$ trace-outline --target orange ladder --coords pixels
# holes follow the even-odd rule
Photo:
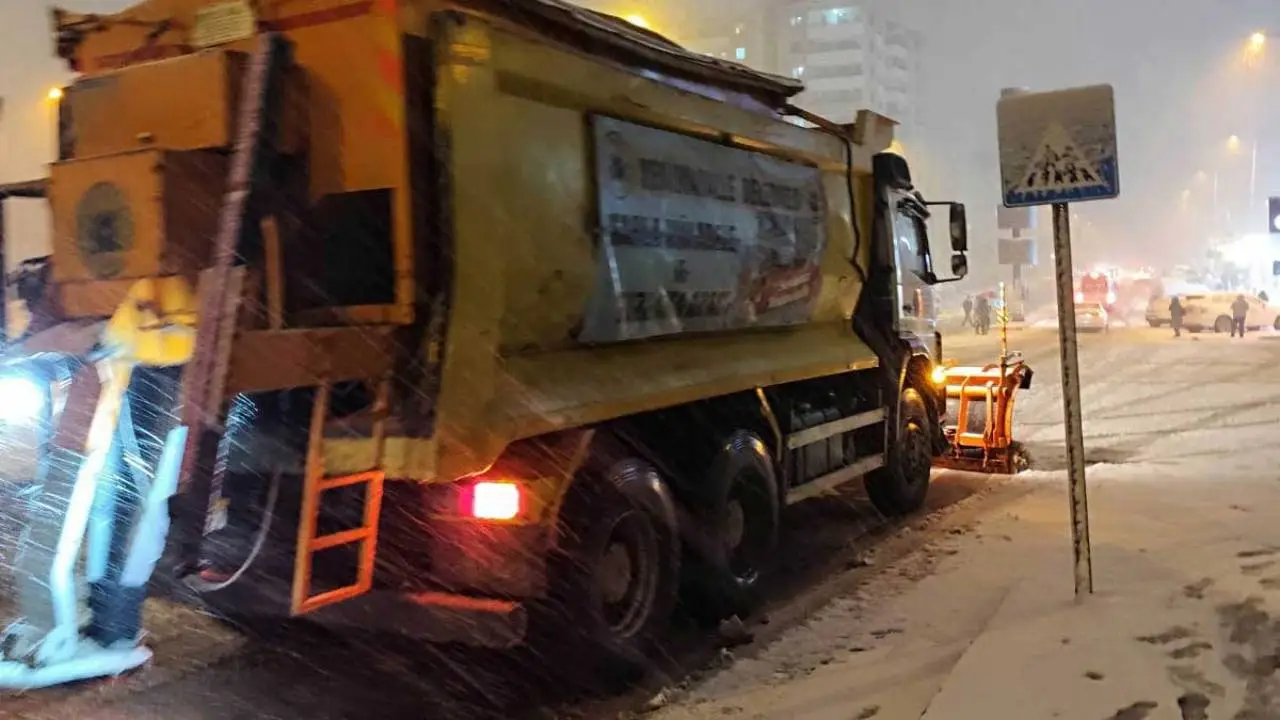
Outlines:
[[[372,427],[373,460],[370,469],[348,475],[326,476],[323,448],[326,424],[329,420],[330,383],[325,382],[318,386],[311,417],[296,548],[290,612],[295,616],[310,613],[323,607],[355,598],[369,591],[372,587],[376,557],[379,521],[385,477],[382,464],[385,441],[385,427],[391,382],[388,376],[379,380]],[[328,491],[361,484],[365,486],[362,524],[355,528],[318,536],[317,532],[324,494]],[[358,543],[360,547],[355,580],[351,584],[315,593],[312,588],[312,572],[316,553]]]

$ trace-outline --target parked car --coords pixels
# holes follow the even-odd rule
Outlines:
[[[1083,302],[1075,304],[1076,325],[1079,332],[1109,332],[1109,315],[1103,303],[1099,302]]]
[[[1186,295],[1182,300],[1185,309],[1184,326],[1191,332],[1200,332],[1208,330],[1218,333],[1227,333],[1231,331],[1232,312],[1231,305],[1242,292],[1212,292],[1211,293]],[[1251,330],[1270,328],[1280,330],[1280,307],[1268,304],[1251,294],[1243,294],[1249,307],[1246,317],[1246,329]]]

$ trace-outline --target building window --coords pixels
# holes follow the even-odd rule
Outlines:
[[[735,60],[742,61],[746,59],[746,52],[745,48],[739,47],[735,49]]]
[[[804,23],[804,16],[792,16],[790,19],[790,23],[792,27],[796,27]]]
[[[827,41],[818,40],[802,41],[796,41],[791,44],[791,52],[799,54],[815,54],[819,53],[861,49],[862,45],[858,40],[850,39]]]
[[[813,11],[809,15],[809,23],[813,25],[840,25],[854,22],[857,16],[854,8],[847,7]]]
[[[816,65],[809,69],[809,80],[852,78],[860,77],[865,73],[862,63],[845,63],[847,64],[827,65]]]
[[[804,76],[805,70],[805,66],[799,66],[792,68],[792,76],[795,78],[800,78]]]

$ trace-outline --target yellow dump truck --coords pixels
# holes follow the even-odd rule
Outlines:
[[[943,392],[932,380],[942,341],[914,304],[938,277],[927,231],[930,205],[946,205],[948,279],[966,273],[964,206],[923,200],[902,157],[888,152],[894,123],[865,110],[831,122],[792,106],[801,84],[693,53],[650,31],[555,0],[147,0],[114,15],[55,12],[57,51],[79,75],[61,96],[59,156],[46,180],[0,189],[0,197],[46,196],[53,217],[52,255],[26,264],[17,281],[32,322],[10,340],[0,389],[21,393],[24,363],[75,357],[76,367],[43,383],[89,371],[104,388],[54,399],[32,422],[52,423],[54,445],[85,441],[94,457],[94,425],[76,436],[59,417],[86,397],[100,418],[114,382],[130,409],[123,452],[142,444],[134,469],[158,462],[145,441],[176,425],[187,428],[165,565],[227,613],[306,616],[331,625],[393,630],[426,639],[509,647],[549,628],[614,657],[635,657],[662,629],[682,592],[695,612],[713,618],[748,611],[777,556],[783,507],[862,478],[873,503],[887,515],[919,509],[942,438]]]

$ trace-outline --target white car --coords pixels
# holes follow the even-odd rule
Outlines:
[[[1079,332],[1109,332],[1109,316],[1103,304],[1098,302],[1084,302],[1075,304],[1076,325]]]
[[[1218,333],[1227,333],[1231,332],[1232,314],[1232,305],[1242,293],[1236,292],[1213,292],[1202,294],[1193,294],[1184,296],[1182,302],[1184,309],[1184,327],[1191,332],[1200,332],[1208,330]],[[1280,330],[1280,307],[1269,305],[1252,294],[1243,294],[1248,306],[1246,318],[1246,329],[1253,330],[1268,328]]]

